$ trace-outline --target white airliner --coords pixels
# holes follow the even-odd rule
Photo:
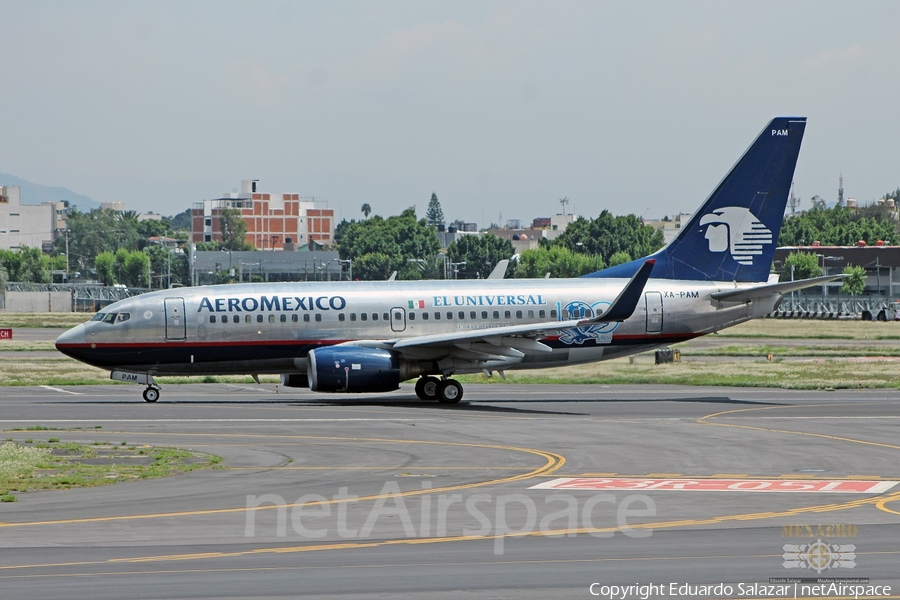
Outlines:
[[[55,345],[64,354],[111,371],[112,379],[145,384],[144,400],[155,403],[160,393],[154,375],[281,374],[284,385],[324,392],[385,392],[398,389],[402,382],[418,378],[414,389],[420,398],[455,404],[463,397],[462,387],[452,375],[561,366],[605,360],[680,342],[768,314],[778,306],[784,293],[833,280],[829,277],[786,283],[767,284],[767,280],[807,119],[782,117],[773,119],[672,242],[654,255],[575,279],[515,279],[249,284],[208,286],[157,291],[117,302],[60,336]]]

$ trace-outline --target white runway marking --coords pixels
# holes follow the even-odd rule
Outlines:
[[[49,390],[64,393],[75,395],[82,395],[81,393],[73,392],[71,391],[45,385],[41,385],[40,387]]]

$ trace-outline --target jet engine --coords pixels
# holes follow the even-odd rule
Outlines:
[[[344,392],[359,393],[392,391],[399,388],[399,383],[422,373],[417,364],[407,361],[394,352],[382,349],[348,346],[334,346],[312,350],[307,355],[307,373],[310,390],[321,392]]]

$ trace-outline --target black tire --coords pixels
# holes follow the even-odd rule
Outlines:
[[[154,403],[158,400],[159,396],[159,390],[155,388],[150,387],[145,389],[143,393],[143,397],[146,402],[150,403]]]
[[[438,378],[430,376],[426,376],[421,378],[416,382],[415,389],[416,394],[421,400],[432,401],[438,399],[438,389],[440,382]]]
[[[440,382],[437,397],[438,401],[445,404],[456,404],[463,398],[463,389],[460,383],[455,380],[448,379]]]

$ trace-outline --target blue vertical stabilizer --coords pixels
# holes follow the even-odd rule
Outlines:
[[[806,123],[806,117],[778,117],[772,120],[669,245],[650,256],[590,274],[584,277],[631,277],[649,257],[657,260],[650,277],[669,279],[756,282],[766,282],[770,271]]]

